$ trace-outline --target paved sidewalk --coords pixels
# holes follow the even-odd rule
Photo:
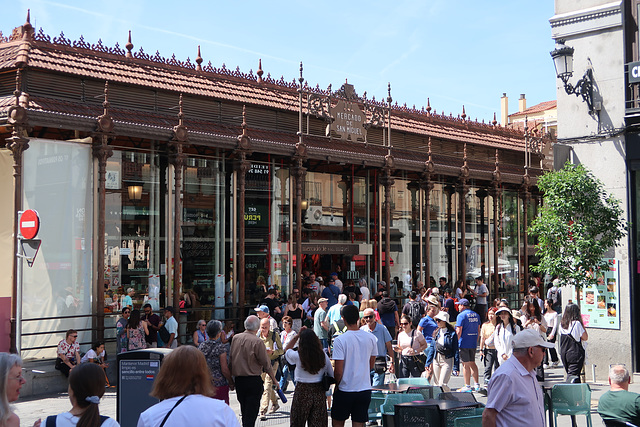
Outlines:
[[[57,394],[21,399],[13,406],[20,418],[22,426],[31,426],[39,417],[44,421],[46,416],[68,411],[71,406],[66,392]],[[288,402],[282,405],[277,413],[269,415],[266,421],[257,420],[256,427],[277,426],[289,426],[289,413],[293,396],[292,392],[287,393]],[[593,383],[589,382],[592,390],[592,421],[595,426],[603,425],[601,419],[597,412],[597,404],[599,397],[609,389],[608,383],[604,382]],[[112,389],[105,394],[100,405],[101,414],[116,418],[116,392]],[[547,380],[556,381],[562,381],[564,377],[564,369],[559,368],[549,369],[545,372]],[[636,374],[629,390],[640,393],[640,374]],[[230,407],[239,415],[240,409],[234,392],[231,392]],[[461,375],[460,377],[453,377],[449,384],[453,389],[464,385]],[[571,425],[569,416],[560,416],[558,425],[562,427]],[[578,416],[578,426],[586,425],[585,416]],[[476,397],[481,403],[486,403],[486,397],[476,393]],[[293,389],[291,382],[289,390]],[[347,426],[352,425],[348,421]]]

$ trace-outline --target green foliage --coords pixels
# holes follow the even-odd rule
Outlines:
[[[618,246],[621,238],[626,234],[627,226],[619,200],[607,194],[602,183],[596,178],[582,165],[574,165],[567,162],[562,170],[546,173],[538,179],[538,186],[544,195],[544,202],[539,215],[532,223],[528,230],[530,234],[538,237],[536,252],[540,261],[538,266],[532,266],[532,270],[542,273],[557,274],[564,282],[573,284],[578,288],[594,282],[602,270],[609,270],[609,263],[601,261],[605,253],[611,248]]]

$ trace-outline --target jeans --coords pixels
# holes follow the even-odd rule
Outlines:
[[[263,391],[263,382],[260,376],[239,376],[235,378],[235,382],[237,398],[240,404],[242,416],[242,423],[243,427],[254,427],[258,414],[260,401]]]
[[[291,381],[296,385],[295,377],[294,374],[295,370],[294,366],[291,366],[291,369],[288,364],[284,363],[283,362],[282,375],[279,382],[280,389],[284,392],[287,389],[289,380],[289,374],[291,377]]]
[[[386,373],[377,374],[374,370],[370,370],[370,374],[372,386],[377,386],[384,385]]]
[[[321,339],[323,338],[320,339],[322,346],[323,349],[327,349],[328,347],[328,339]]]

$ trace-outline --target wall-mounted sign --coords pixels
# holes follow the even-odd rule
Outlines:
[[[632,62],[627,65],[628,69],[628,75],[629,83],[636,83],[640,82],[640,62]]]
[[[330,131],[337,137],[352,141],[364,141],[366,130],[364,127],[366,120],[366,115],[360,108],[357,103],[351,101],[355,96],[353,85],[345,83],[342,87],[346,100],[340,99],[333,111],[333,121],[330,126]]]
[[[583,288],[580,300],[580,308],[584,323],[586,327],[609,329],[620,329],[619,300],[619,280],[618,263],[616,259],[610,259],[611,265],[610,270],[605,272],[602,277],[598,277],[596,285]]]

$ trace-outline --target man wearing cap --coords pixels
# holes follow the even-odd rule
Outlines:
[[[343,290],[343,282],[339,279],[338,274],[337,272],[333,272],[330,274],[330,278],[333,279],[335,286],[337,286],[338,287],[340,292],[344,291]]]
[[[314,317],[314,323],[313,330],[320,340],[324,349],[328,348],[328,337],[329,323],[327,320],[327,298],[321,298],[317,301],[319,306],[316,310]]]
[[[167,343],[165,343],[165,348],[170,348],[174,349],[177,348],[178,342],[178,325],[176,320],[174,316],[174,310],[172,306],[167,306],[164,310],[164,316],[166,320],[164,324],[165,327],[169,333],[170,337]]]
[[[257,315],[260,320],[267,318],[269,319],[270,326],[270,330],[275,331],[279,330],[278,329],[278,325],[276,320],[271,316],[270,317],[270,312],[269,308],[265,305],[260,305],[253,310],[255,310]]]
[[[464,309],[458,314],[456,322],[456,332],[459,339],[459,357],[463,367],[462,369],[465,386],[457,390],[463,392],[480,391],[478,367],[475,361],[475,356],[481,324],[478,314],[470,309],[470,303],[465,297],[459,300],[458,305]],[[474,380],[474,385],[472,389],[470,382],[472,375]]]
[[[540,364],[547,349],[555,345],[544,340],[536,330],[526,329],[513,336],[513,355],[496,370],[489,383],[487,403],[483,414],[482,427],[510,427],[526,423],[528,427],[545,427],[544,406],[544,398],[542,390],[536,378],[535,370]]]

